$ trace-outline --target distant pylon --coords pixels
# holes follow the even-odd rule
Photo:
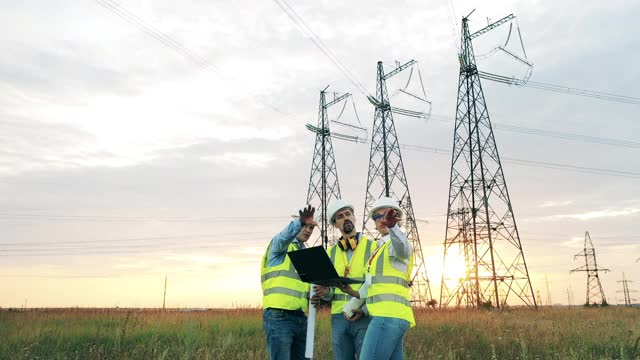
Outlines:
[[[165,310],[166,299],[167,281],[167,275],[165,274],[164,288],[163,301],[162,309]]]
[[[623,290],[624,300],[625,306],[631,306],[636,299],[632,298],[631,299],[630,292],[638,292],[634,290],[629,290],[628,283],[633,281],[626,280],[626,277],[624,272],[623,274],[623,279],[622,281],[618,281],[616,282],[621,282],[623,285]]]
[[[317,126],[306,124],[307,129],[315,133],[316,138],[307,196],[307,204],[313,205],[320,213],[320,233],[315,243],[319,240],[326,249],[329,245],[329,231],[328,220],[326,216],[327,206],[330,201],[341,198],[337,169],[335,161],[327,111],[329,107],[349,97],[348,93],[336,97],[334,93],[334,99],[327,102],[325,92],[328,86],[320,92],[320,99],[319,112]]]
[[[583,257],[585,258],[585,265],[571,270],[570,273],[577,272],[587,272],[587,279],[586,300],[585,305],[593,305],[598,304],[603,305],[607,305],[606,298],[600,281],[599,272],[608,272],[609,269],[598,268],[596,258],[595,250],[588,230],[585,234],[585,238],[583,251],[575,255],[574,258]]]
[[[504,175],[475,60],[472,44],[472,39],[514,18],[510,15],[470,35],[467,16],[462,19],[462,42],[459,56],[460,68],[447,215],[447,225],[444,245],[443,268],[441,287],[440,307],[461,306],[471,307],[515,305],[537,306]],[[463,279],[450,278],[449,274],[458,269],[447,269],[448,256],[455,257],[465,256],[465,274]]]
[[[575,300],[573,290],[571,286],[569,289],[570,297],[570,301],[572,306],[575,302]]]
[[[363,225],[363,232],[371,238],[377,238],[374,224],[369,216],[369,212],[374,202],[379,198],[385,196],[399,201],[399,205],[404,214],[404,226],[407,232],[407,236],[414,249],[414,262],[411,291],[411,299],[414,304],[424,306],[433,299],[425,263],[406,177],[388,95],[386,81],[393,76],[414,65],[416,61],[412,60],[384,74],[383,62],[377,62],[377,75],[376,98],[370,96],[369,100],[375,107],[374,121],[372,135],[368,176],[365,203]]]
[[[547,305],[550,306],[552,305],[551,295],[548,278],[546,274],[545,275],[546,290],[547,294]]]

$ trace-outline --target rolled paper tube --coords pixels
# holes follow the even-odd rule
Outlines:
[[[305,357],[309,359],[313,358],[314,341],[315,333],[315,328],[316,310],[315,306],[311,304],[311,299],[315,294],[314,286],[312,283],[310,287],[310,292],[308,317],[306,338]]]
[[[343,313],[347,315],[350,319],[354,314],[352,310],[360,308],[366,301],[365,299],[359,299],[355,297],[351,298],[349,302],[343,306]]]

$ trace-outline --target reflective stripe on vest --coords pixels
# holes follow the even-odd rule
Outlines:
[[[371,249],[373,246],[372,244],[373,244],[376,244],[376,248],[377,246],[378,245],[374,242],[368,246],[366,247],[365,252],[364,258],[363,269],[364,271],[364,265],[367,263],[371,256]]]
[[[308,292],[302,292],[290,289],[283,287],[273,287],[275,288],[270,288],[265,290],[263,293],[264,297],[265,296],[273,294],[282,294],[297,297],[304,298],[308,298],[309,294]]]
[[[394,276],[387,276],[377,275],[372,277],[371,283],[374,284],[395,284],[400,285],[406,287],[408,287],[408,283],[405,279]]]
[[[401,303],[407,306],[411,306],[410,302],[401,296],[393,294],[379,294],[369,297],[367,297],[366,302],[368,304],[374,304],[378,302],[386,301],[390,301],[394,302]]]
[[[364,273],[369,259],[373,249],[376,247],[376,243],[361,235],[357,246],[352,255],[350,271],[348,277],[364,281]],[[345,267],[350,264],[343,263],[347,260],[345,254],[338,254],[342,249],[338,249],[339,245],[336,244],[328,250],[329,256],[337,271],[341,277],[344,273]],[[334,294],[332,298],[332,305],[331,314],[342,314],[342,307],[353,297],[334,287]],[[363,284],[351,284],[352,288],[357,291]]]
[[[294,279],[299,280],[299,277],[296,271],[291,271],[292,266],[289,270],[283,270],[273,271],[265,274],[261,276],[261,281],[263,282],[269,279],[276,277],[281,276]]]
[[[391,245],[391,241],[387,241],[376,253],[372,263],[367,272],[372,275],[371,281],[371,285],[368,290],[368,296],[366,300],[368,312],[374,317],[379,316],[397,318],[407,320],[411,327],[415,326],[415,319],[409,298],[408,280],[409,274],[395,268],[392,264],[389,255],[389,248]],[[408,262],[411,263],[411,257]]]
[[[290,310],[300,310],[304,311],[308,308],[309,296],[309,284],[302,282],[299,277],[288,256],[286,255],[282,263],[271,267],[267,267],[267,259],[269,252],[268,248],[263,258],[261,273],[261,284],[263,292],[263,308],[276,308]],[[293,251],[298,249],[295,243],[291,243],[286,251]]]
[[[330,258],[332,263],[335,264],[335,259],[338,246],[339,245],[335,244],[331,252]]]

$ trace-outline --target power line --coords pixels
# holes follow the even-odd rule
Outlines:
[[[483,79],[505,84],[509,85],[522,86],[543,90],[580,96],[599,99],[609,101],[624,103],[640,105],[640,98],[597,91],[583,89],[564,86],[528,80],[528,81],[491,73],[480,71],[478,71],[480,77]]]
[[[583,142],[599,144],[619,147],[636,148],[640,148],[640,142],[630,141],[610,138],[579,134],[575,133],[555,131],[543,129],[526,127],[501,123],[493,123],[493,129],[520,133],[530,135],[549,137],[568,140]],[[432,114],[430,118],[431,119],[441,122],[454,122],[455,118],[444,115]]]
[[[149,35],[171,49],[177,52],[189,60],[207,70],[214,71],[220,75],[224,72],[207,60],[203,58],[168,35],[159,30],[119,4],[112,0],[94,0],[99,4],[116,15],[144,31]],[[260,95],[252,95],[258,102],[274,111],[295,119],[291,113],[282,109],[270,101],[268,97]],[[227,74],[224,75],[239,83],[239,80],[232,78]]]
[[[257,235],[266,233],[264,231],[256,231],[252,232],[239,232],[227,233],[207,234],[185,235],[161,236],[139,237],[109,239],[105,239],[72,241],[56,241],[55,244],[91,244],[98,243],[129,242],[152,241],[163,240],[182,239],[205,238],[225,238],[235,236]],[[27,246],[48,245],[52,245],[52,243],[47,241],[41,241],[39,242],[4,242],[0,243],[0,246]]]
[[[0,254],[0,257],[13,257],[36,256],[60,256],[83,255],[106,255],[129,254],[146,254],[179,250],[213,249],[228,248],[237,249],[251,247],[251,245],[227,244],[217,244],[215,245],[179,245],[175,247],[158,248],[156,247],[145,250],[136,250],[136,246],[129,246],[135,250],[132,250],[96,251],[87,248],[81,249],[52,249],[48,248],[42,249],[27,249],[22,253]],[[571,235],[547,237],[540,237],[541,235],[550,236],[546,234],[540,234],[524,235],[523,233],[522,238],[528,240],[530,245],[533,245],[537,242],[534,240],[554,240],[558,238],[569,237],[577,237]],[[614,244],[606,244],[607,246],[624,245],[630,245],[625,243],[618,243]],[[112,248],[120,248],[117,245]],[[74,252],[63,252],[70,250]],[[0,250],[2,252],[8,250]],[[82,251],[84,250],[90,250],[92,251]],[[104,250],[110,250],[108,248]]]
[[[539,167],[577,172],[604,175],[632,178],[640,178],[640,173],[601,168],[594,168],[578,166],[567,164],[535,161],[523,159],[511,158],[502,158],[503,162],[535,167]],[[451,155],[451,151],[449,150],[439,148],[410,144],[400,144],[400,149],[401,148],[413,151],[428,152],[443,155]],[[366,144],[367,140],[355,137],[351,139],[339,139],[357,143],[360,144]]]
[[[309,26],[305,21],[293,8],[286,0],[273,0],[290,19],[303,34],[308,36],[313,43],[343,74],[364,96],[371,96],[371,95],[363,84],[356,78],[351,70],[342,63],[339,59],[321,39]]]
[[[82,216],[66,215],[44,214],[29,214],[19,213],[15,214],[7,213],[0,213],[0,220],[34,220],[51,221],[74,222],[80,223],[85,222],[138,222],[145,221],[171,223],[212,223],[227,222],[231,223],[238,222],[245,222],[249,221],[254,222],[270,223],[274,221],[287,219],[289,217],[218,217],[188,218],[158,218],[152,217],[98,216]]]
[[[536,161],[514,158],[503,157],[500,159],[505,162],[527,166],[549,168],[551,169],[571,171],[594,174],[614,176],[630,178],[640,178],[640,173],[600,168],[585,167],[568,164],[563,164],[557,163]],[[433,147],[403,144],[399,146],[409,150],[427,152],[444,155],[451,155],[451,151]]]
[[[156,246],[155,244],[135,245],[105,245],[96,250],[89,248],[48,248],[26,249],[20,249],[0,250],[0,257],[48,256],[94,255],[140,254],[147,254],[163,252],[169,252],[210,249],[217,249],[218,252],[222,249],[240,249],[261,246],[265,243],[255,244],[239,244],[235,243],[233,244],[191,245],[187,244],[165,244],[166,246]]]
[[[460,50],[460,46],[458,40],[458,29],[457,31],[458,26],[456,18],[455,10],[453,6],[453,2],[450,0],[443,0],[443,2],[446,14],[449,21],[452,39],[455,50],[457,54]]]
[[[242,243],[238,243],[239,240],[235,240],[236,243],[200,244],[202,243],[190,244],[179,243],[151,244],[116,245],[93,245],[90,247],[64,247],[42,248],[18,249],[0,249],[0,253],[6,252],[13,253],[25,253],[49,251],[53,252],[62,251],[81,251],[92,250],[127,249],[147,249],[150,251],[169,250],[188,249],[231,248],[242,248],[251,247],[251,244]],[[264,241],[262,243],[254,245],[263,245]],[[249,239],[252,241],[257,241],[254,239]]]
[[[127,9],[111,0],[95,0],[101,5],[123,19],[138,27],[160,42],[184,56],[191,61],[204,68],[222,74],[221,70],[177,41],[145,21]],[[284,0],[274,0],[296,25],[299,30],[310,37],[310,39],[354,85],[360,91],[366,96],[369,95],[368,91],[346,66],[342,63],[296,11]],[[573,88],[532,81],[520,83],[516,79],[494,74],[481,72],[481,76],[487,76],[489,80],[530,87],[542,88],[553,91],[575,93],[579,95],[599,98],[607,100],[640,104],[640,98],[609,94],[602,92]],[[494,128],[515,132],[544,136],[616,146],[640,148],[640,143],[585,135],[557,132],[542,129],[528,128],[503,124],[496,124]],[[282,114],[295,118],[291,113],[281,109],[264,96],[256,96],[262,104]],[[437,120],[452,119],[441,115],[432,115]]]

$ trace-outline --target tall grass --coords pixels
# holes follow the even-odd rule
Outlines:
[[[240,308],[197,312],[113,309],[64,309],[56,310],[0,311],[0,359],[238,359],[247,360],[267,358],[261,320],[261,309]],[[416,310],[418,325],[407,333],[405,340],[405,359],[640,359],[640,308],[609,307],[600,309],[574,308],[548,308],[537,310],[514,309],[501,312],[464,310],[438,311]],[[328,312],[323,311],[318,314],[315,359],[331,359],[330,318]]]

